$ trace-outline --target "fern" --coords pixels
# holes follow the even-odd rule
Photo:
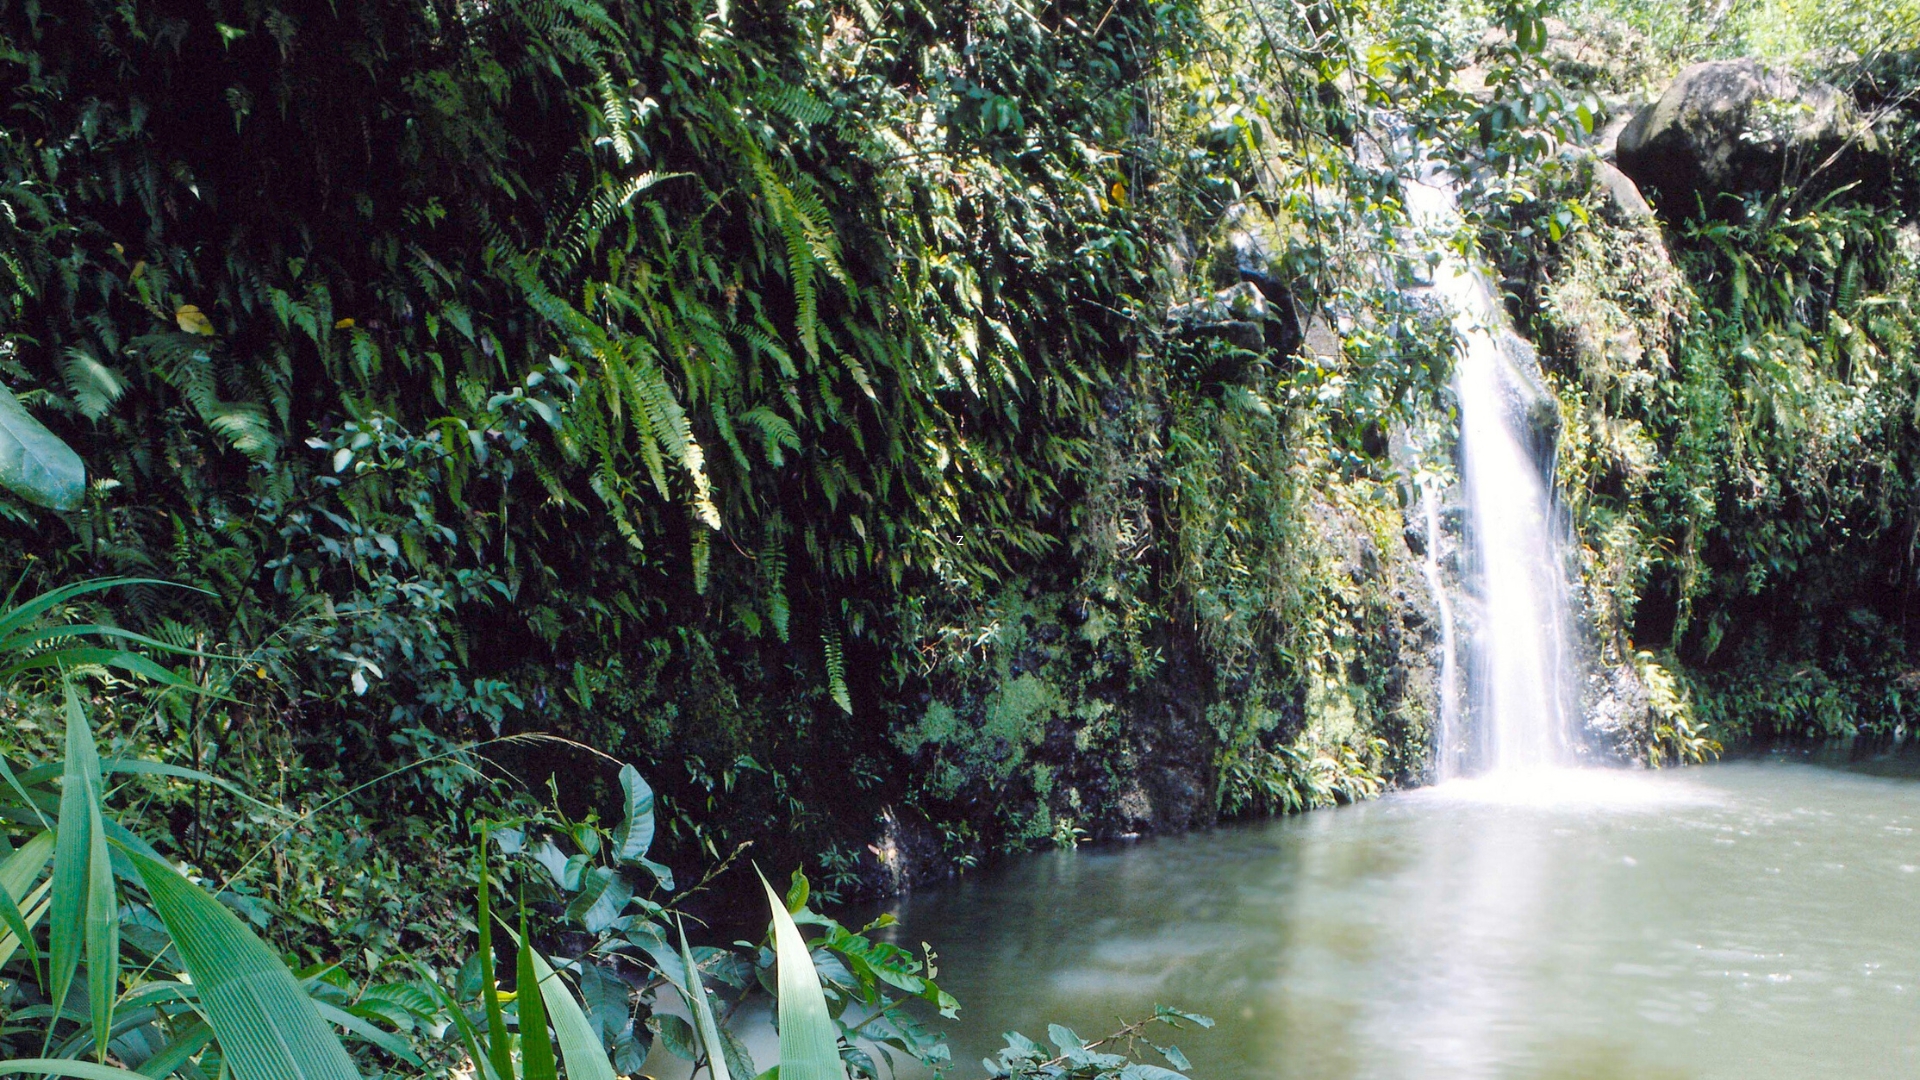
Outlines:
[[[846,680],[843,654],[838,629],[828,628],[822,635],[829,694],[836,705],[848,715],[852,715],[853,709]]]
[[[691,565],[696,594],[705,595],[708,589],[711,548],[710,542],[711,532],[699,522],[695,522],[692,529],[693,533],[691,548]]]
[[[762,451],[771,467],[779,468],[785,464],[784,450],[800,450],[801,444],[798,433],[788,420],[767,407],[761,406],[743,413],[739,418],[740,422],[759,431],[762,437]]]
[[[121,375],[99,361],[87,347],[78,345],[67,348],[62,355],[61,372],[68,391],[80,413],[91,421],[100,419],[126,391],[128,385]]]
[[[786,560],[784,531],[777,516],[768,520],[759,559],[760,587],[766,599],[769,617],[777,639],[784,643],[790,640],[790,608],[786,593]]]
[[[833,118],[834,112],[830,105],[816,97],[803,87],[788,82],[761,86],[756,92],[754,99],[757,104],[806,125],[825,124]]]

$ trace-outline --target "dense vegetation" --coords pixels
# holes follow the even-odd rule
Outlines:
[[[0,1041],[10,1056],[89,1054],[117,992],[116,1060],[214,1076],[233,1035],[143,988],[201,971],[176,916],[212,894],[298,968],[293,995],[345,1032],[361,1066],[541,1079],[556,1068],[549,1020],[569,1074],[634,1073],[651,1046],[753,1077],[730,1023],[762,984],[787,1004],[822,986],[844,1066],[872,1077],[879,1048],[937,1061],[935,962],[806,910],[1023,850],[1357,800],[1425,776],[1440,685],[1420,494],[1452,485],[1449,320],[1413,291],[1434,242],[1408,224],[1401,191],[1417,144],[1458,172],[1479,241],[1560,405],[1555,464],[1579,550],[1606,752],[1661,764],[1729,739],[1903,731],[1912,707],[1920,448],[1913,13],[1891,2],[1832,20],[1792,4],[1490,3],[910,0],[881,3],[307,0],[1,2],[0,435],[0,535],[15,617],[0,617],[0,759],[14,775],[0,805]],[[1659,196],[1655,218],[1622,203],[1597,164],[1604,132],[1696,58],[1760,54],[1838,87],[1872,120],[1882,180],[1845,187],[1802,175],[1728,209]],[[1056,1049],[1011,1042],[1001,1072],[1159,1075],[1067,1033]],[[783,908],[820,937],[805,979],[777,946]],[[764,946],[752,862],[791,885]],[[547,956],[573,986],[547,993]]]

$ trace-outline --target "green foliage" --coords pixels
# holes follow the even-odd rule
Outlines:
[[[1204,1029],[1214,1026],[1211,1018],[1157,1005],[1154,1015],[1129,1024],[1105,1038],[1089,1041],[1062,1025],[1050,1025],[1048,1033],[1051,1049],[1015,1031],[1004,1036],[1007,1044],[995,1058],[981,1062],[989,1078],[1069,1078],[1073,1080],[1185,1080],[1181,1073],[1138,1059],[1142,1042],[1178,1070],[1192,1067],[1176,1045],[1160,1046],[1147,1039],[1143,1033],[1158,1024],[1182,1031],[1188,1023]],[[1123,1054],[1100,1049],[1109,1046],[1125,1049]]]
[[[10,928],[0,952],[11,958],[24,946],[36,979],[5,979],[5,1006],[13,1018],[41,1022],[9,1031],[2,1045],[12,1050],[19,1034],[35,1040],[48,1058],[69,1059],[88,1053],[143,1068],[149,1078],[200,1074],[194,1056],[255,1080],[337,1080],[359,1076],[316,1002],[275,953],[229,910],[105,812],[107,776],[149,774],[212,782],[211,777],[142,760],[101,759],[75,689],[68,684],[64,758],[18,772],[2,763],[7,781],[0,807],[11,829],[25,829],[24,841],[7,840],[8,859],[0,868]],[[64,1062],[0,1061],[0,1070],[70,1071]],[[33,939],[45,921],[45,969],[37,964],[42,951]],[[134,970],[124,962],[128,946],[146,961]],[[140,892],[124,892],[119,878]],[[49,790],[58,779],[58,801]]]
[[[1910,662],[1911,517],[1916,394],[1920,395],[1912,245],[1897,183],[1825,193],[1791,187],[1748,205],[1736,220],[1679,220],[1664,233],[1618,210],[1584,167],[1543,172],[1541,202],[1583,200],[1587,225],[1574,233],[1543,236],[1535,209],[1496,215],[1506,271],[1561,404],[1559,476],[1583,550],[1586,607],[1599,630],[1601,659],[1636,671],[1648,704],[1638,751],[1656,764],[1713,752],[1708,738],[1799,737],[1897,730],[1910,712],[1901,680]],[[1895,65],[1853,91],[1897,101]],[[1884,127],[1895,159],[1912,153],[1898,124]],[[1855,67],[1882,71],[1870,57]]]
[[[157,573],[205,587],[216,597],[139,612],[143,630],[168,617],[245,655],[273,642],[273,673],[325,735],[302,743],[358,780],[390,767],[395,746],[429,754],[535,720],[672,765],[690,755],[793,763],[832,743],[885,753],[875,705],[913,690],[873,677],[905,595],[992,587],[1058,553],[1074,512],[1090,422],[1139,363],[1156,303],[1153,190],[1179,152],[1153,139],[1148,88],[1202,29],[1192,4],[1067,5],[1040,22],[1018,3],[969,8],[964,49],[945,10],[744,8],[717,22],[703,5],[515,2],[497,11],[379,1],[333,9],[294,3],[177,16],[143,5],[101,0],[36,17],[8,7],[6,37],[28,79],[11,92],[27,121],[4,142],[7,378],[96,471],[85,505],[63,518],[12,513],[10,550],[35,553],[43,581],[81,565]],[[439,769],[417,775],[421,797],[457,794],[462,777]]]

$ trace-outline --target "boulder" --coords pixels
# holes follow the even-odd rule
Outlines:
[[[1608,196],[1603,212],[1621,224],[1634,224],[1652,220],[1654,216],[1652,209],[1633,180],[1616,167],[1603,161],[1594,161],[1595,184]]]
[[[1692,213],[1698,203],[1717,216],[1737,212],[1739,196],[1813,185],[1823,191],[1866,175],[1865,165],[1878,145],[1848,98],[1829,84],[1804,81],[1790,73],[1749,59],[1698,63],[1684,70],[1656,103],[1640,111],[1619,134],[1615,151],[1616,165],[1670,215]]]

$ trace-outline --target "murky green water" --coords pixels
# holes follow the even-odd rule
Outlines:
[[[1254,826],[1112,849],[1041,856],[898,902],[903,942],[931,941],[944,955],[942,982],[964,1003],[954,1049],[968,1063],[996,1048],[1005,1029],[1044,1037],[1046,1021],[1064,1022],[1091,1037],[1164,1001],[1217,1018],[1215,1031],[1177,1036],[1199,1080],[1246,1078],[1864,1078],[1920,1075],[1920,785],[1903,759],[1841,769],[1778,756],[1668,773],[1559,774],[1535,785],[1460,785]]]

